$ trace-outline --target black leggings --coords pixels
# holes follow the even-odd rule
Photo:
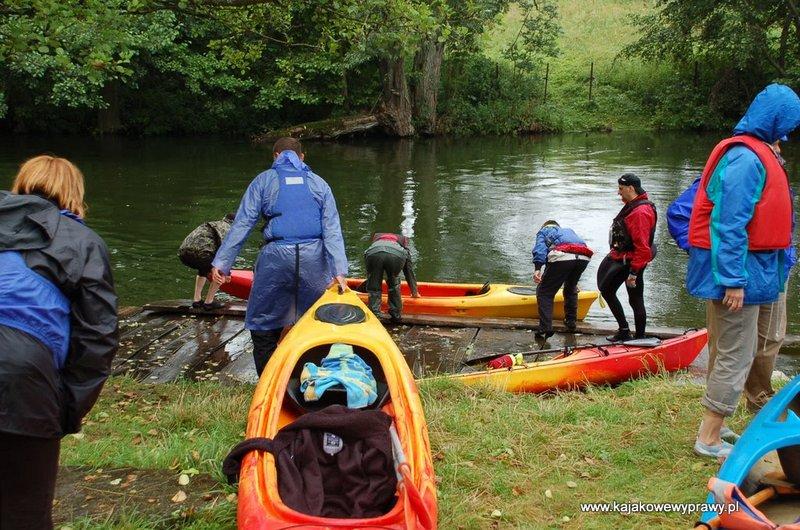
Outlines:
[[[0,529],[48,530],[53,528],[52,517],[52,509],[58,466],[60,440],[56,438],[52,439],[31,437],[0,432]]]
[[[598,268],[597,279],[598,287],[603,297],[607,303],[618,324],[619,329],[624,330],[630,329],[623,308],[616,294],[620,286],[624,284],[630,273],[630,265],[606,256]],[[646,310],[643,296],[644,288],[643,269],[637,277],[636,287],[632,288],[626,286],[630,305],[633,309],[635,325],[635,337],[644,337],[646,325]]]

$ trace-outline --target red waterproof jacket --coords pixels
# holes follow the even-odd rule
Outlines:
[[[625,217],[624,221],[633,243],[634,249],[630,251],[620,251],[612,249],[609,255],[613,259],[619,261],[625,261],[630,263],[631,271],[638,274],[653,258],[652,250],[650,246],[650,238],[656,222],[656,215],[652,207],[646,204],[642,204],[634,209]],[[632,200],[649,200],[646,192]]]

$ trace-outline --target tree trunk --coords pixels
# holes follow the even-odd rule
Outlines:
[[[381,60],[382,88],[382,103],[379,118],[381,124],[387,134],[399,137],[406,137],[413,136],[415,131],[412,122],[412,111],[405,71],[404,60],[402,56],[391,58],[385,58]]]
[[[414,72],[418,75],[413,88],[414,115],[419,133],[430,137],[436,133],[437,107],[438,94],[441,75],[441,67],[443,58],[444,44],[438,42],[434,39],[428,39],[423,44],[421,48],[416,54],[414,60]]]
[[[118,91],[118,84],[115,80],[104,86],[102,90],[103,99],[107,105],[106,108],[98,109],[97,131],[100,135],[117,133],[122,127],[120,116],[119,98]]]

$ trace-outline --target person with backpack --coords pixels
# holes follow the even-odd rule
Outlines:
[[[613,314],[618,325],[618,331],[606,339],[611,342],[621,342],[635,338],[644,338],[646,326],[646,310],[644,302],[644,270],[655,256],[655,245],[654,240],[657,217],[656,208],[641,185],[641,180],[636,174],[627,173],[618,178],[618,194],[625,204],[613,221],[609,235],[610,251],[598,268],[597,278],[598,288]],[[634,312],[635,336],[631,335],[629,326],[622,306],[616,294],[621,284],[625,284],[630,304]]]
[[[348,269],[338,210],[330,186],[306,164],[300,141],[290,137],[277,139],[273,149],[274,161],[270,169],[256,176],[245,192],[231,228],[212,262],[212,280],[221,283],[230,280],[230,270],[249,234],[261,218],[267,220],[263,230],[264,243],[254,267],[254,277],[246,313],[245,326],[251,333],[255,366],[259,376],[277,347],[283,328],[290,326],[314,304],[334,279],[343,291],[348,289],[345,279]]]
[[[214,298],[221,284],[212,280],[204,301],[202,293],[212,268],[211,263],[224,238],[227,234],[235,217],[235,213],[229,213],[222,220],[205,222],[197,227],[187,236],[179,247],[178,256],[183,264],[197,271],[192,307],[195,309],[214,310],[222,308],[225,304],[220,301],[215,301]]]
[[[577,285],[593,254],[584,241],[570,228],[562,227],[554,220],[547,220],[537,233],[535,243],[532,251],[534,267],[534,281],[537,285],[537,299],[539,326],[535,333],[536,338],[548,338],[554,334],[552,323],[553,303],[556,292],[563,287],[565,314],[564,324],[568,333],[576,332],[578,297],[578,289]]]
[[[706,391],[701,401],[705,410],[694,446],[696,454],[717,458],[728,456],[733,446],[722,439],[725,418],[733,414],[752,368],[758,343],[760,307],[778,300],[786,284],[787,247],[791,246],[793,210],[791,192],[785,170],[772,146],[800,126],[800,99],[791,88],[772,83],[757,95],[733,131],[733,136],[717,144],[705,165],[692,206],[688,232],[689,262],[687,267],[686,286],[689,294],[706,301],[706,310],[710,358]]]
[[[82,419],[93,407],[111,371],[112,361],[118,347],[117,304],[108,249],[103,240],[86,223],[85,184],[82,172],[70,160],[42,154],[23,163],[14,179],[11,192],[0,191],[0,529],[53,529],[52,514],[61,440],[67,434],[80,432]]]
[[[402,304],[399,275],[402,271],[410,289],[412,297],[419,298],[419,294],[414,273],[408,238],[399,234],[387,233],[374,233],[371,239],[372,243],[367,249],[364,254],[367,275],[366,282],[366,289],[369,295],[367,304],[374,314],[378,315],[380,311],[382,292],[382,282],[385,274],[388,288],[389,314],[392,321],[397,321],[401,318]]]

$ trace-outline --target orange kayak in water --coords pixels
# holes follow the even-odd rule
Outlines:
[[[473,284],[418,282],[419,298],[412,298],[407,282],[401,282],[401,289],[404,315],[438,315],[456,317],[481,318],[538,318],[538,309],[535,287],[503,284]],[[231,282],[221,285],[220,290],[239,298],[248,299],[253,279],[253,273],[249,270],[231,270]],[[599,295],[598,291],[581,291],[578,295],[577,320],[583,320]],[[564,302],[562,292],[558,291],[554,300],[553,319],[564,320]],[[388,300],[387,287],[384,281],[381,311],[388,311]],[[361,279],[347,279],[348,286],[355,290],[360,288],[365,281]],[[358,292],[359,297],[366,303],[368,297],[366,293]]]
[[[297,392],[299,374],[307,361],[318,365],[334,343],[348,344],[371,367],[378,386],[379,397],[373,405],[390,416],[397,435],[396,440],[407,464],[398,469],[403,478],[399,480],[394,507],[379,517],[356,519],[319,517],[298,512],[283,503],[279,493],[275,460],[271,453],[255,451],[244,457],[240,471],[238,505],[238,528],[266,530],[289,528],[318,529],[368,528],[373,529],[432,529],[437,525],[437,495],[426,421],[414,378],[402,354],[380,322],[352,291],[341,294],[331,287],[292,328],[280,343],[265,369],[256,388],[249,413],[246,438],[274,438],[278,431],[307,412],[300,403]],[[331,308],[336,318],[329,318]]]
[[[707,343],[707,330],[689,331],[681,336],[665,340],[656,346],[643,347],[625,344],[607,344],[572,348],[545,360],[504,368],[443,376],[469,385],[486,385],[512,392],[529,392],[536,393],[559,389],[568,390],[592,384],[613,384],[654,373],[675,371],[687,368],[695,359]]]

